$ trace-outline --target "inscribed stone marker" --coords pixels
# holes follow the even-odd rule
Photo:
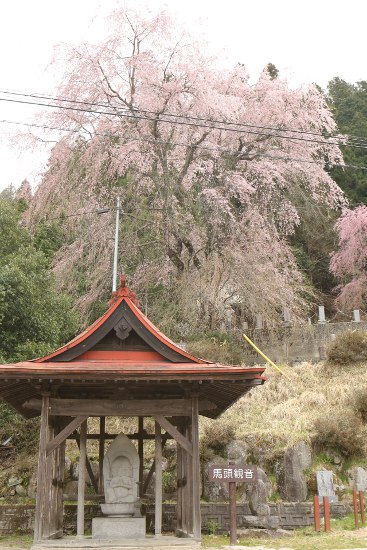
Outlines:
[[[335,493],[333,483],[333,471],[328,471],[322,470],[316,472],[317,485],[318,491],[319,501],[321,504],[324,496],[329,497],[329,503],[338,502],[338,497]]]

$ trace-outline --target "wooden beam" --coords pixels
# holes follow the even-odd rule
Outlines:
[[[62,443],[87,419],[87,416],[78,416],[72,420],[61,432],[48,443],[46,450],[46,454],[48,455]]]
[[[52,398],[50,401],[50,414],[58,416],[106,416],[110,415],[117,416],[152,416],[163,413],[166,416],[191,416],[191,403],[189,399],[141,399],[137,400],[133,399],[120,401],[116,400],[88,399],[68,399]],[[41,410],[41,401],[37,399],[31,399],[22,404],[24,409]],[[212,410],[216,408],[215,405],[208,400],[203,400],[202,404],[203,410]]]
[[[87,422],[85,419],[81,425],[80,432],[80,454],[79,458],[78,479],[78,492],[77,515],[77,538],[84,538],[84,515],[85,493],[85,482],[86,460],[86,444]]]
[[[162,442],[161,427],[157,421],[155,423],[155,535],[161,535],[162,531],[162,498],[163,494],[162,471]]]
[[[161,427],[165,429],[191,456],[193,454],[192,445],[190,441],[182,434],[178,431],[176,427],[171,424],[162,414],[155,414],[154,416],[155,420],[159,423]]]
[[[97,433],[99,434],[87,434],[87,440],[100,440],[101,434]],[[155,440],[155,436],[154,434],[146,433],[144,432],[142,439],[145,440]],[[113,440],[120,434],[111,434],[107,433],[103,436],[105,440]],[[124,434],[130,439],[135,440],[139,440],[139,436],[138,432],[133,434]],[[75,434],[73,433],[67,438],[72,440],[76,440],[80,438],[79,434]],[[174,439],[172,438],[173,437],[168,435],[168,439]],[[180,417],[181,419],[186,418],[184,417]]]

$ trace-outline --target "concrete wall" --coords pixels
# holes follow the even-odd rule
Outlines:
[[[15,534],[29,534],[33,532],[34,513],[35,505],[0,505],[0,536]],[[310,501],[303,503],[270,503],[271,516],[278,516],[280,520],[280,527],[286,529],[292,529],[313,524],[313,505]],[[218,530],[228,531],[229,525],[228,503],[217,504],[201,503],[201,509],[203,532],[211,521],[218,525]],[[77,506],[73,504],[64,505],[64,534],[76,534],[76,522]],[[175,504],[163,504],[163,532],[174,532],[176,525],[176,515]],[[93,517],[101,516],[100,506],[96,505],[85,505],[85,527],[87,532],[91,530],[91,522]],[[343,517],[351,511],[351,507],[341,504],[331,504],[331,516],[335,518]],[[238,527],[244,527],[244,516],[250,516],[251,512],[247,504],[237,506],[238,514]],[[148,506],[146,511],[148,531],[153,532],[154,528],[154,506]]]
[[[304,361],[313,362],[317,362],[326,358],[326,348],[333,340],[338,333],[345,332],[349,330],[360,330],[367,331],[367,322],[364,321],[359,323],[354,322],[338,323],[327,323],[323,324],[282,327],[273,330],[263,329],[253,329],[247,332],[248,335],[253,341],[270,359],[276,363],[281,363],[296,364]],[[260,364],[264,362],[260,355],[251,348],[250,344],[246,344],[244,350],[244,362],[248,365]]]

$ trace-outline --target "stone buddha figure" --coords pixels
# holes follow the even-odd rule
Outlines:
[[[100,505],[104,515],[116,517],[130,517],[134,515],[138,501],[139,461],[138,453],[128,437],[120,433],[113,442],[105,455],[103,469],[105,492],[105,504]]]
[[[133,493],[132,480],[132,469],[129,461],[126,457],[122,456],[115,459],[112,465],[112,473],[113,477],[109,480],[109,486],[106,492],[106,501],[111,503],[134,502],[135,500]]]

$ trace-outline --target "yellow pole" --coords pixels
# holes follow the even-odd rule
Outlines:
[[[243,334],[244,339],[264,358],[272,367],[283,375],[285,375],[285,374],[279,367],[275,365],[275,363],[268,358],[252,341],[246,334]]]

